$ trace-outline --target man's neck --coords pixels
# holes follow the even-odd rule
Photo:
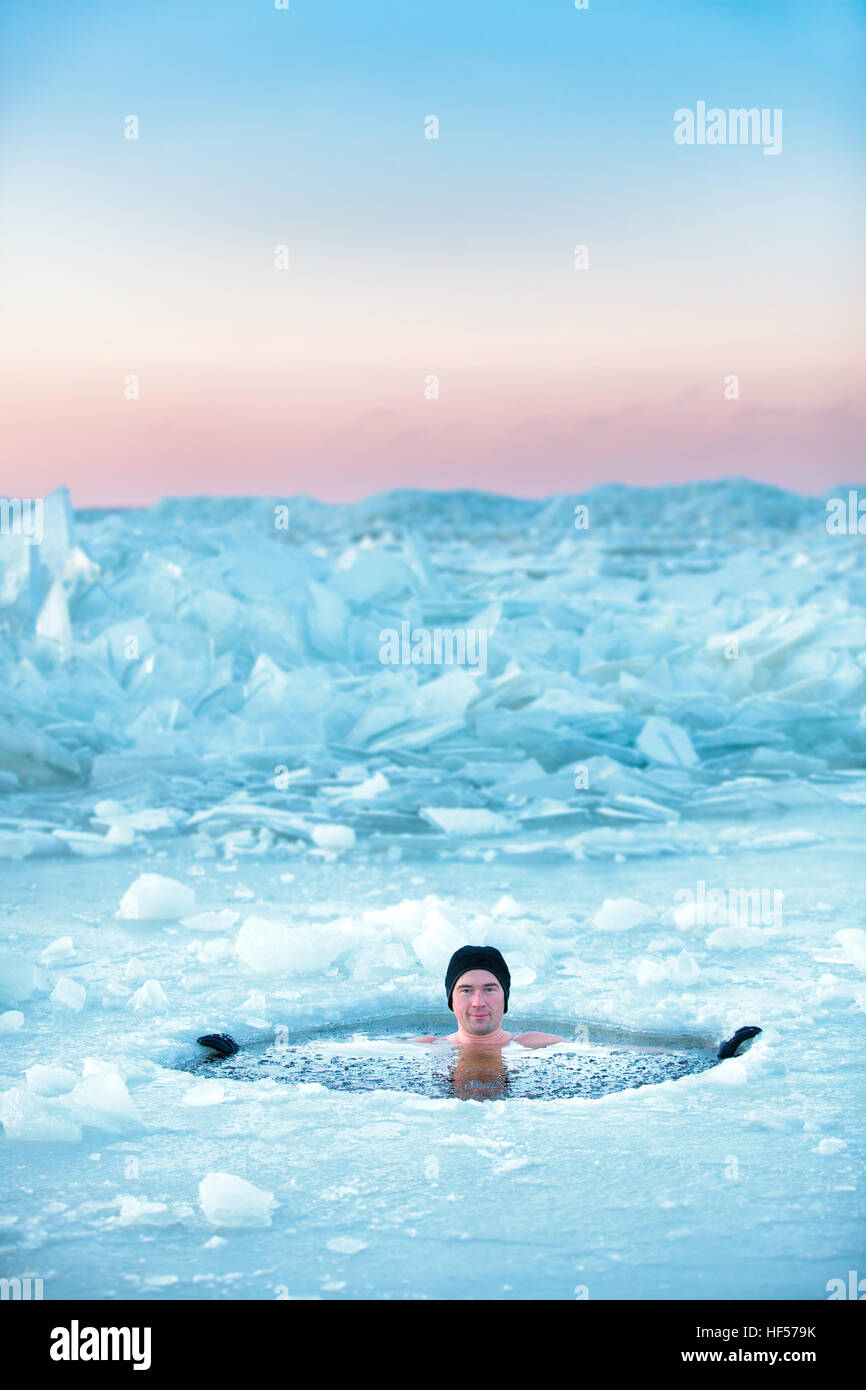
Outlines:
[[[452,1035],[452,1040],[462,1046],[491,1047],[498,1047],[506,1045],[512,1038],[513,1034],[503,1031],[501,1027],[494,1033],[481,1035],[465,1032],[459,1025],[456,1034]]]

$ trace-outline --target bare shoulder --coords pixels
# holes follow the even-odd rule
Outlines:
[[[413,1041],[420,1043],[434,1043],[440,1040],[434,1035],[427,1035],[414,1038]]]
[[[530,1031],[516,1036],[514,1040],[525,1047],[532,1048],[538,1048],[565,1041],[563,1037],[546,1033]]]

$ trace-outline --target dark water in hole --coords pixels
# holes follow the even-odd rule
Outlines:
[[[533,1021],[532,1028],[567,1036],[568,1048],[530,1050],[515,1046],[483,1053],[458,1049],[448,1044],[426,1045],[411,1042],[418,1035],[435,1031],[440,1036],[454,1023],[417,1015],[409,1019],[371,1020],[341,1028],[297,1030],[273,1043],[251,1044],[230,1058],[215,1058],[204,1050],[180,1068],[202,1077],[250,1081],[269,1079],[287,1083],[316,1082],[334,1091],[400,1090],[435,1098],[490,1099],[519,1098],[549,1100],[572,1097],[596,1098],[612,1092],[678,1078],[705,1070],[716,1063],[715,1048],[704,1040],[643,1034],[600,1027],[578,1029],[579,1042],[571,1042],[575,1029],[558,1021]],[[510,1026],[519,1034],[524,1027],[516,1022]]]

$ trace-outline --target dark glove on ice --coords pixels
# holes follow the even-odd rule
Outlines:
[[[239,1046],[229,1034],[207,1034],[196,1039],[199,1044],[209,1048],[223,1056],[230,1056],[239,1051]]]
[[[726,1039],[720,1044],[717,1055],[720,1061],[734,1056],[741,1045],[750,1040],[762,1032],[761,1028],[756,1026],[745,1026],[740,1028],[730,1037]]]

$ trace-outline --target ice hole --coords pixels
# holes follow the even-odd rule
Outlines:
[[[455,1047],[445,1036],[455,1025],[450,1017],[421,1013],[407,1016],[359,1020],[336,1027],[280,1030],[275,1040],[246,1044],[232,1057],[220,1057],[201,1047],[180,1068],[204,1077],[254,1082],[266,1079],[293,1084],[314,1082],[337,1092],[405,1091],[433,1098],[550,1100],[577,1097],[597,1098],[616,1091],[668,1081],[706,1070],[716,1062],[715,1044],[705,1038],[639,1032],[605,1025],[533,1019],[531,1025],[507,1018],[508,1030],[518,1035],[529,1027],[565,1037],[564,1043],[533,1050],[514,1043],[500,1050],[479,1051]],[[434,1044],[418,1043],[415,1038],[432,1033],[442,1040]]]

